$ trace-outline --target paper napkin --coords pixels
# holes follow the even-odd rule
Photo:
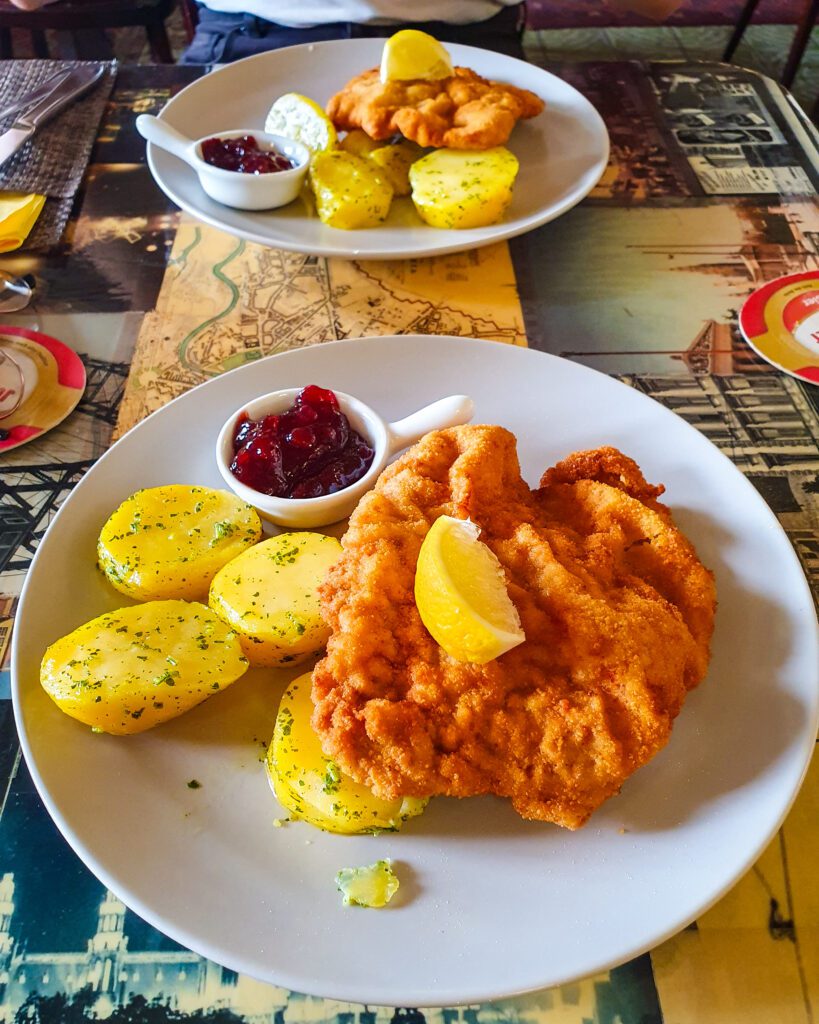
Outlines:
[[[45,203],[45,196],[37,194],[29,194],[13,192],[0,192],[0,253],[13,251],[19,248],[25,240],[35,223]]]

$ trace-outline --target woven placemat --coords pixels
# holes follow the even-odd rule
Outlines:
[[[70,216],[74,205],[74,196],[67,197],[48,197],[36,222],[21,248],[24,252],[41,253],[53,249],[61,239]]]
[[[39,86],[61,69],[85,65],[105,68],[103,76],[88,94],[70,105],[45,125],[13,156],[0,166],[0,189],[9,191],[34,192],[51,197],[69,198],[75,194],[86,168],[102,114],[111,91],[116,73],[116,62],[107,62],[101,65],[90,62],[68,62],[45,60],[11,60],[2,62],[0,73],[0,109]],[[18,115],[12,114],[0,121],[0,132],[7,130]]]

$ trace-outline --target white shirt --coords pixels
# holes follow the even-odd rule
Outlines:
[[[254,15],[287,27],[306,27],[337,22],[351,22],[361,24],[379,24],[442,21],[453,24],[466,24],[485,20],[496,14],[505,6],[515,6],[520,0],[319,0],[318,0],[203,0],[204,4],[213,11]]]

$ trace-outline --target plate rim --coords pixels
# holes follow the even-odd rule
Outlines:
[[[146,149],[148,166],[155,183],[167,197],[185,212],[203,222],[235,236],[268,247],[310,256],[347,258],[359,261],[422,258],[447,255],[484,247],[524,234],[560,217],[582,201],[592,190],[605,172],[610,157],[611,143],[607,127],[598,110],[584,94],[564,79],[532,62],[464,44],[447,44],[479,54],[487,53],[494,57],[500,56],[535,70],[546,78],[555,80],[574,94],[587,109],[602,146],[595,163],[590,164],[588,186],[583,189],[576,188],[557,205],[549,208],[547,212],[530,216],[525,223],[492,225],[487,228],[497,228],[490,237],[471,237],[474,232],[480,232],[487,229],[468,229],[469,237],[438,245],[421,246],[397,252],[389,248],[378,248],[363,252],[352,244],[326,244],[318,246],[299,245],[288,238],[275,238],[250,230],[238,229],[188,199],[169,183],[157,166],[156,160],[161,151],[154,143],[147,143]],[[312,53],[316,48],[341,49],[352,40],[339,39],[293,45],[249,56],[218,68],[191,82],[171,98],[157,115],[165,121],[174,104],[195,89],[203,79],[230,72],[237,66],[254,62],[264,63],[274,60],[277,53],[301,49]],[[384,43],[381,39],[355,40],[355,42]],[[341,235],[355,236],[355,232],[340,232]],[[429,228],[433,233],[442,229]],[[459,233],[451,229],[455,237]]]
[[[746,849],[744,856],[721,883],[649,941],[637,942],[610,958],[594,961],[583,974],[571,973],[514,989],[487,985],[481,990],[424,993],[405,990],[406,999],[396,1001],[393,995],[386,1004],[371,992],[346,990],[311,980],[309,989],[304,988],[304,980],[285,973],[262,975],[207,942],[188,934],[184,927],[168,926],[160,914],[129,894],[122,901],[152,926],[202,956],[264,982],[321,998],[373,1005],[401,1005],[423,1007],[452,1006],[510,998],[570,982],[617,966],[654,949],[687,926],[723,897],[749,869],[781,827],[800,790],[812,759],[819,720],[819,659],[815,659],[813,678],[805,681],[812,694],[812,708],[800,748],[801,768],[773,826]],[[636,401],[650,403],[662,416],[674,419],[701,444],[716,454],[779,536],[801,586],[801,598],[807,609],[814,609],[813,596],[795,550],[776,515],[747,478],[716,445],[686,421],[648,395],[602,371],[534,349],[504,344],[503,349],[574,366],[579,371],[599,376],[618,388],[626,388]],[[18,666],[21,630],[13,631],[11,661],[12,700],[20,745],[38,793],[61,833],[89,870],[116,894],[128,893],[127,884],[121,885],[107,869],[101,867],[78,835],[67,825],[40,775],[23,720],[21,705],[21,675]],[[328,343],[348,347],[363,343],[394,343],[406,346],[408,342],[451,342],[497,350],[498,341],[435,335],[391,335],[380,338],[353,338]],[[231,374],[248,373],[263,361],[286,359],[305,351],[298,349],[268,356],[263,360],[238,367],[187,391],[148,416],[119,439],[95,464],[110,457],[119,445],[149,419],[158,416],[171,405]],[[27,591],[32,574],[30,568],[19,600],[17,615],[25,608]],[[48,528],[52,530],[75,493],[74,488]],[[819,651],[819,623],[814,618],[812,648]],[[78,487],[94,472],[92,468]]]

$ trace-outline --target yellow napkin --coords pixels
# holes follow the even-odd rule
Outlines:
[[[35,223],[45,202],[45,196],[36,194],[28,194],[12,192],[0,192],[0,253],[12,251],[20,247],[25,240]]]

